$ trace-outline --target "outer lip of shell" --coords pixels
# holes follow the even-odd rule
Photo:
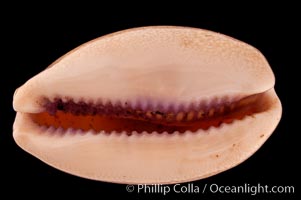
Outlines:
[[[13,104],[15,111],[33,113],[41,111],[41,98],[46,90],[49,97],[62,96],[71,96],[76,99],[85,98],[89,100],[96,100],[100,97],[123,102],[130,100],[143,102],[149,99],[155,102],[174,102],[188,103],[199,100],[200,97],[211,99],[217,94],[221,96],[244,96],[263,92],[274,87],[274,76],[267,62],[260,52],[248,45],[227,36],[200,29],[177,27],[144,27],[146,28],[133,29],[98,38],[77,48],[61,58],[44,71],[27,82],[15,93]]]
[[[130,138],[124,134],[111,133],[110,135],[106,134],[99,134],[95,135],[91,132],[80,134],[69,133],[61,134],[60,129],[54,132],[50,129],[46,130],[40,129],[28,119],[26,114],[18,112],[14,126],[14,131],[13,135],[15,140],[20,147],[39,158],[50,165],[69,173],[83,177],[98,180],[120,183],[131,183],[138,184],[143,183],[147,184],[160,183],[164,184],[190,181],[207,177],[219,173],[239,164],[253,154],[267,139],[271,134],[280,120],[281,112],[281,107],[280,102],[273,89],[270,93],[272,100],[271,108],[265,112],[251,116],[239,121],[235,121],[231,124],[225,124],[218,128],[211,128],[206,131],[199,131],[195,133],[187,132],[184,134],[150,134],[144,133],[140,134],[133,134]],[[142,167],[140,163],[144,163]]]

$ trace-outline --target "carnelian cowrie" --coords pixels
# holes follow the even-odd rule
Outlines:
[[[268,63],[262,54],[252,46],[227,36],[209,31],[195,28],[166,26],[155,26],[130,29],[101,37],[86,43],[73,50],[57,60],[45,70],[29,80],[15,92],[13,106],[17,113],[13,129],[13,135],[17,144],[26,151],[52,166],[74,175],[97,180],[120,183],[148,184],[155,183],[164,184],[191,181],[214,175],[237,165],[252,155],[267,139],[273,132],[281,117],[281,105],[274,89],[274,75]]]

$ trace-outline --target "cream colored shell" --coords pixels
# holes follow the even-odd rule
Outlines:
[[[174,183],[200,179],[213,175],[237,165],[253,154],[266,140],[271,134],[280,120],[281,114],[281,107],[280,102],[274,90],[274,76],[266,60],[258,50],[244,43],[224,35],[205,30],[185,27],[158,27],[137,28],[119,32],[101,37],[82,45],[59,59],[48,68],[28,81],[16,91],[13,104],[17,114],[14,126],[14,138],[20,147],[52,166],[72,174],[92,179],[111,182],[126,183]],[[269,110],[237,121],[204,131],[168,134],[148,133],[127,135],[114,132],[110,134],[95,134],[91,132],[74,134],[69,130],[63,134],[61,130],[42,129],[31,121],[26,113],[35,113],[43,111],[42,103],[44,97],[52,98],[57,97],[72,97],[76,100],[96,101],[100,98],[114,102],[120,101],[139,102],[168,105],[172,103],[185,105],[205,99],[209,100],[214,98],[227,96],[233,98],[265,92],[269,94],[272,103]]]

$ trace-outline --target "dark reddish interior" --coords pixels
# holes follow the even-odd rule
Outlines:
[[[145,131],[150,133],[155,131],[161,133],[165,131],[169,133],[172,133],[176,131],[183,132],[187,130],[194,131],[201,129],[205,130],[212,126],[217,127],[224,123],[230,123],[236,119],[241,119],[248,115],[252,115],[267,110],[269,105],[266,95],[263,93],[244,98],[236,102],[221,104],[208,108],[204,108],[204,114],[200,117],[194,117],[189,119],[187,112],[182,112],[184,113],[181,119],[177,119],[175,113],[173,120],[167,117],[168,113],[164,113],[163,111],[157,111],[151,112],[155,116],[149,117],[146,111],[131,110],[104,106],[99,107],[83,103],[64,103],[59,100],[54,103],[48,103],[46,107],[47,111],[36,114],[30,114],[33,121],[39,125],[48,127],[52,126],[56,128],[62,127],[64,129],[72,128],[87,131],[91,129],[97,132],[104,131],[108,133],[114,131],[120,132],[125,131],[129,134],[134,131],[141,132]],[[210,113],[210,109],[214,108],[214,113]]]

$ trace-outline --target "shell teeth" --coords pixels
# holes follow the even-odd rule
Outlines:
[[[65,130],[61,127],[60,127],[56,128],[57,129],[53,132],[57,135],[61,135],[60,136],[66,135],[64,134],[65,132]]]
[[[205,113],[203,112],[205,111],[202,110],[198,111],[197,118],[198,119],[199,119],[203,118]]]
[[[187,117],[187,121],[191,121],[194,117],[195,114],[194,111],[190,111],[189,113],[188,111]]]
[[[56,128],[52,126],[49,126],[46,131],[47,133],[52,134],[56,131]]]
[[[189,110],[190,106],[191,105],[187,103],[183,103],[182,105],[181,103],[180,109],[181,111],[185,111]]]
[[[59,110],[66,110],[76,115],[88,114],[93,116],[97,114],[102,115],[110,114],[112,116],[136,117],[140,119],[145,119],[162,121],[163,120],[167,122],[183,122],[185,121],[190,122],[194,120],[200,120],[206,117],[211,117],[222,114],[227,110],[231,111],[241,104],[249,103],[250,99],[242,100],[238,102],[229,101],[229,97],[217,98],[212,98],[210,102],[207,98],[196,101],[195,100],[190,103],[167,104],[166,102],[150,101],[139,101],[119,100],[113,101],[106,99],[91,100],[82,98],[72,98],[64,96],[61,98],[57,95],[55,98],[45,98],[48,103],[50,99],[54,100],[53,106],[58,108]],[[80,104],[78,109],[73,104]],[[64,105],[63,109],[58,107]],[[51,113],[51,106],[50,111]]]
[[[175,120],[174,119],[175,114],[173,112],[169,112],[168,114],[167,112],[165,119],[170,122],[171,121]]]
[[[71,127],[69,128],[65,131],[66,134],[70,134],[70,135],[75,133],[76,131],[77,130]]]
[[[224,113],[225,106],[223,104],[219,109],[219,113],[222,114]]]
[[[184,117],[184,113],[183,112],[179,112],[178,114],[177,112],[176,119],[178,121],[182,121]]]
[[[254,99],[250,99],[242,100],[238,102],[233,101],[233,97],[230,102],[229,97],[215,98],[210,101],[207,99],[197,100],[191,101],[191,103],[185,103],[173,104],[164,102],[159,103],[158,101],[138,101],[140,100],[133,101],[125,100],[121,101],[121,100],[112,101],[107,99],[103,99],[93,100],[81,98],[72,98],[64,96],[61,97],[57,95],[57,96],[50,98],[45,96],[45,102],[51,102],[56,105],[62,103],[79,104],[83,107],[89,109],[87,112],[93,115],[97,113],[102,114],[109,112],[114,113],[118,113],[127,112],[128,114],[133,113],[139,115],[144,113],[148,118],[167,119],[170,121],[174,116],[170,114],[167,117],[167,113],[172,113],[176,116],[178,114],[179,116],[174,118],[176,118],[181,121],[182,120],[182,115],[185,120],[190,121],[194,119],[202,119],[204,111],[210,117],[217,113],[224,113],[225,109],[233,110],[237,106],[243,105],[248,103],[254,101]],[[76,110],[70,109],[70,112],[78,113]],[[157,111],[164,113],[164,115],[158,114]],[[180,112],[184,112],[184,114],[179,114]],[[90,110],[89,107],[93,107]]]
[[[84,135],[86,132],[81,129],[77,129],[76,132],[76,134]]]
[[[161,120],[163,119],[163,115],[159,113],[156,113],[155,117],[156,115],[156,119]]]
[[[91,129],[87,132],[93,135],[99,134],[93,129]]]
[[[134,109],[132,110],[140,109],[140,102],[138,101],[131,101],[131,105],[130,103],[132,109]]]
[[[155,126],[160,134],[164,131],[164,126],[184,126],[188,125],[187,127],[192,129],[190,125],[194,125],[198,120],[206,119],[215,116],[219,116],[223,113],[236,109],[242,103],[249,102],[249,99],[234,102],[223,99],[214,99],[210,102],[206,100],[199,101],[199,103],[183,104],[165,104],[152,102],[145,103],[143,104],[138,101],[133,102],[131,101],[111,101],[104,99],[98,100],[96,104],[92,101],[86,101],[87,99],[82,99],[76,104],[74,99],[64,97],[60,98],[56,97],[56,99],[52,106],[48,104],[51,112],[52,107],[56,107],[56,110],[70,112],[76,115],[99,115],[103,116],[108,114],[111,117],[118,117],[141,120],[148,121],[152,123],[159,123]],[[41,130],[46,129],[47,134],[55,135],[59,135],[64,132],[83,134],[87,134],[87,130],[81,130],[77,129],[75,130],[69,129],[65,131],[61,128],[52,127],[50,124],[46,124],[50,128],[41,127]],[[98,126],[91,125],[87,124],[85,127],[95,134],[99,134],[94,131]],[[226,119],[222,122],[227,123],[233,123],[233,119]],[[122,132],[122,127],[118,127],[114,129],[118,133]],[[214,123],[209,126],[219,127],[220,125],[218,122]],[[168,131],[173,132],[176,128],[171,127]],[[179,129],[181,133],[185,132],[182,127]],[[209,127],[205,126],[201,129],[207,130]],[[62,126],[59,121],[57,126]],[[144,111],[142,107],[148,108]],[[112,134],[111,133],[104,132],[104,134]],[[138,127],[136,131],[141,131]],[[131,130],[136,128],[134,126]],[[49,101],[45,102],[49,104]]]
[[[149,104],[149,106],[150,110],[154,111],[158,109],[158,105],[159,106],[157,102],[153,102]]]
[[[213,108],[211,108],[208,113],[208,116],[211,117],[214,115],[215,109]]]
[[[138,104],[138,108],[142,110],[146,110],[148,105],[149,104],[145,101],[139,101]]]
[[[79,103],[80,102],[80,98],[72,98],[72,100],[71,101],[75,103]]]
[[[146,115],[148,118],[152,118],[152,112],[151,111],[147,111],[146,114]]]
[[[144,112],[140,109],[136,109],[138,110],[135,110],[136,115],[140,116],[144,114]]]
[[[47,131],[48,127],[47,127],[44,125],[43,125],[39,127],[39,131],[42,133]]]
[[[235,103],[231,103],[230,105],[230,109],[231,111],[234,110],[235,106]]]
[[[71,100],[69,99],[71,98],[65,97],[61,98],[61,100],[65,103]]]
[[[162,107],[163,111],[167,111],[166,112],[170,110],[171,106],[167,103],[163,103],[165,104],[162,104]]]
[[[52,97],[48,97],[47,100],[52,103],[56,101],[58,99],[60,99],[60,97],[56,96],[50,96]]]

